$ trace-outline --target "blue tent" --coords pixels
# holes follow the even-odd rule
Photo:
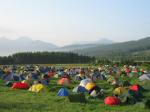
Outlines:
[[[0,68],[0,78],[2,78],[3,74],[3,72]]]
[[[42,82],[41,83],[44,85],[48,85],[49,83],[49,81],[44,79],[40,81]]]
[[[13,75],[13,80],[16,81],[20,81],[20,77],[16,75]]]
[[[32,80],[38,80],[39,79],[37,74],[36,73],[32,73]]]
[[[64,88],[61,88],[57,94],[59,96],[68,96],[69,94],[68,90],[67,89],[63,87]]]
[[[74,88],[73,91],[73,92],[78,93],[83,93],[88,92],[85,88],[81,86],[78,86]]]
[[[2,78],[4,81],[9,81],[13,80],[13,74],[11,73],[9,74],[4,74]]]
[[[23,74],[20,75],[20,79],[21,81],[25,80],[25,76],[24,78]]]

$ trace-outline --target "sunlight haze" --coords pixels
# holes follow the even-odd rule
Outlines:
[[[59,46],[68,45],[76,42],[85,41],[96,41],[105,38],[118,42],[134,40],[150,36],[150,10],[149,6],[150,4],[150,0],[0,0],[0,37],[6,37],[10,39],[15,39],[21,37],[29,37],[35,40],[40,40],[58,45]]]

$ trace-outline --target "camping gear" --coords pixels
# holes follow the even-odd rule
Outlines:
[[[97,94],[96,90],[93,90],[90,94],[90,96],[95,97],[97,96]]]
[[[78,86],[74,88],[73,91],[73,92],[78,93],[84,93],[88,91],[83,87],[81,86]]]
[[[139,91],[139,86],[137,85],[132,85],[131,87],[130,85],[130,90],[135,91]]]
[[[32,86],[34,81],[31,79],[25,79],[27,80],[23,80],[22,82],[26,82],[29,86]]]
[[[92,83],[92,80],[88,78],[87,79],[81,80],[80,84],[79,85],[84,87],[88,84],[86,83]]]
[[[59,85],[67,85],[71,83],[71,81],[67,78],[61,78],[58,82]]]
[[[93,83],[87,83],[87,85],[85,87],[88,91],[92,90],[96,85]]]
[[[113,92],[114,95],[119,96],[125,92],[127,90],[123,87],[120,87],[116,88]]]
[[[141,92],[139,91],[135,91],[129,90],[125,92],[120,96],[119,96],[121,100],[122,103],[129,104],[134,104],[139,101],[141,101],[141,99],[143,96]]]
[[[41,84],[42,84],[46,86],[49,84],[49,80],[43,79],[42,81],[41,79]]]
[[[8,87],[11,87],[13,84],[13,82],[11,81],[7,81],[4,85]]]
[[[51,79],[51,77],[54,77],[55,73],[55,72],[50,71],[49,73],[48,71],[48,75]]]
[[[103,89],[99,90],[101,91],[94,90],[90,92],[90,97],[88,98],[96,98],[104,96],[103,95]]]
[[[15,75],[13,75],[13,80],[16,81],[21,81],[19,76]]]
[[[146,90],[150,90],[150,80],[145,80],[141,82],[141,84],[145,91]]]
[[[142,87],[139,85],[131,85],[130,88],[130,90],[138,92],[136,91],[140,91],[144,90],[143,87]]]
[[[86,103],[86,101],[85,94],[81,93],[75,93],[73,94],[69,94],[68,98],[70,102],[74,102],[75,104],[75,102]]]
[[[43,90],[44,88],[45,87],[41,84],[40,83],[32,85],[32,87],[30,87],[29,91],[34,92],[39,92]]]
[[[104,101],[105,105],[118,105],[122,102],[116,97],[114,96],[109,96],[105,98]]]
[[[57,96],[68,96],[69,94],[68,90],[67,89],[63,87],[64,88],[61,88],[57,94]]]
[[[146,80],[150,80],[150,74],[144,74],[138,78],[140,79],[138,80],[142,81]]]
[[[29,87],[30,86],[26,83],[18,82],[14,83],[13,82],[12,89],[28,89]]]
[[[9,73],[10,74],[4,74],[2,78],[3,80],[7,82],[8,81],[9,81],[13,80],[13,74]]]

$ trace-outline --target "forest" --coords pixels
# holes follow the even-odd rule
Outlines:
[[[14,64],[58,64],[63,63],[61,64],[66,64],[73,63],[71,64],[78,63],[88,63],[95,60],[94,59],[93,57],[92,57],[80,55],[74,53],[68,52],[21,52],[23,53],[18,53],[8,56],[6,56],[0,57],[0,63],[1,65]]]

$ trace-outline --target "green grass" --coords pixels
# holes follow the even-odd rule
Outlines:
[[[105,98],[95,99],[89,99],[86,104],[76,103],[70,103],[67,97],[58,97],[57,94],[58,90],[62,87],[56,84],[56,79],[54,79],[50,82],[52,83],[47,87],[45,91],[40,93],[33,93],[26,90],[11,90],[11,88],[7,87],[4,86],[1,80],[0,83],[0,112],[149,112],[150,110],[144,108],[144,107],[143,103],[138,103],[134,105],[130,105],[114,106],[108,106],[104,105],[103,100]],[[98,85],[102,88],[106,90],[105,96],[110,95],[112,94],[113,88],[104,81],[98,81],[97,84]],[[144,94],[146,100],[149,96],[150,98],[150,92],[146,92]],[[73,84],[68,87],[70,92],[74,86],[78,84],[76,83]]]

